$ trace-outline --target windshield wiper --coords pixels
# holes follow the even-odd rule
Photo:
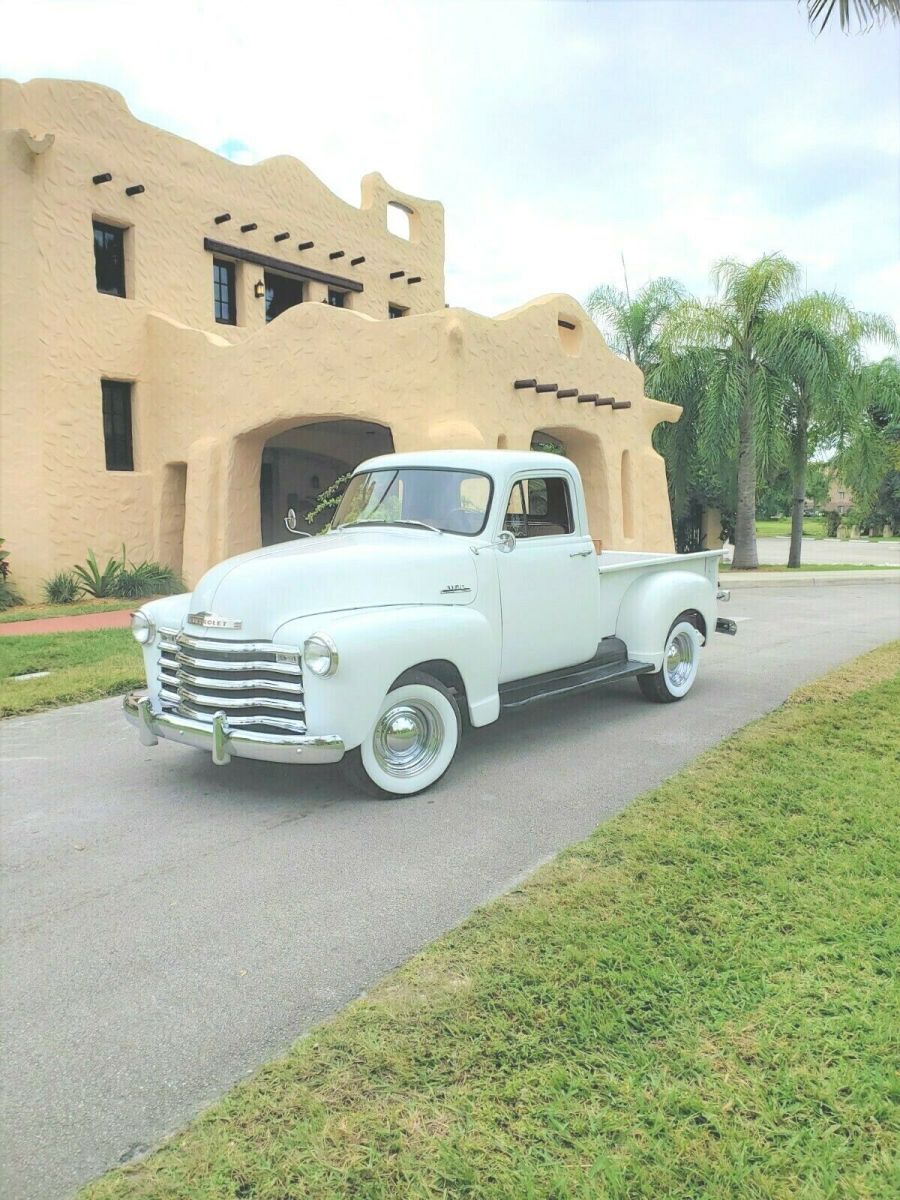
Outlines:
[[[361,526],[405,526],[421,528],[441,534],[445,532],[439,528],[421,521],[409,519],[392,521],[382,520],[365,520],[342,523],[337,530]]]

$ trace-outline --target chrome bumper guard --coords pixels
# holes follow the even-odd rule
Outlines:
[[[340,761],[346,751],[342,739],[334,735],[281,735],[273,733],[260,734],[229,727],[225,713],[215,713],[211,725],[170,713],[153,711],[149,697],[139,692],[132,692],[125,696],[123,704],[126,719],[138,729],[142,745],[155,746],[160,737],[209,751],[216,765],[226,765],[233,756],[280,763],[331,763]]]

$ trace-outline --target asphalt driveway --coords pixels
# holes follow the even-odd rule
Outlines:
[[[240,762],[218,770],[205,755],[166,744],[144,749],[111,700],[0,724],[3,787],[2,1002],[2,1194],[9,1200],[55,1200],[109,1166],[143,1152],[311,1025],[334,1012],[407,956],[731,731],[777,705],[795,686],[900,633],[900,587],[891,582],[832,587],[747,589],[722,611],[741,621],[738,638],[714,637],[692,695],[680,705],[658,706],[643,701],[634,682],[517,714],[468,737],[447,780],[422,798],[380,803],[347,793],[335,768],[290,768]]]

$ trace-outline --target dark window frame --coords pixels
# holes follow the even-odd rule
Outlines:
[[[133,381],[103,378],[101,382],[102,410],[106,471],[134,472],[133,427]]]
[[[265,322],[270,323],[291,308],[308,302],[308,291],[306,281],[299,277],[275,271],[264,270],[264,286]],[[287,291],[296,288],[299,292],[299,298],[292,303],[280,308],[270,315],[270,311],[276,295],[276,289],[270,285],[270,281],[275,279],[283,280]]]
[[[96,217],[92,217],[92,231],[96,286],[98,293],[127,299],[127,281],[126,268],[127,258],[126,237],[129,227],[115,225]],[[100,252],[101,248],[98,244],[97,233],[103,234],[105,238],[114,238],[119,242],[118,262],[101,264]],[[102,286],[101,267],[104,275],[115,275],[114,286]],[[101,249],[108,252],[110,247],[106,244]]]
[[[331,306],[340,308],[344,308],[348,307],[346,302],[349,294],[345,290],[332,287],[328,287],[327,303]]]
[[[398,319],[408,315],[409,309],[405,307],[391,303],[388,304],[388,319]]]
[[[237,326],[237,271],[235,262],[218,258],[213,258],[213,296],[214,318],[217,323]],[[223,271],[225,276],[224,286],[220,276]],[[228,316],[220,314],[227,309]]]

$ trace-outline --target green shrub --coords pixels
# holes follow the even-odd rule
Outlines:
[[[15,587],[9,583],[10,568],[9,563],[9,552],[2,549],[5,539],[0,538],[0,610],[4,610],[24,603],[24,599]]]
[[[842,517],[840,513],[836,511],[829,511],[825,513],[826,537],[836,537],[839,528],[842,522]]]
[[[140,563],[130,563],[119,572],[114,585],[114,595],[129,599],[135,599],[151,595],[171,595],[184,591],[184,585],[177,572],[154,561],[144,561]]]
[[[124,568],[124,553],[121,559],[110,558],[101,572],[93,551],[89,549],[86,565],[74,565],[73,572],[81,592],[96,598],[103,598],[117,595],[116,583]]]
[[[80,591],[79,585],[73,572],[69,570],[64,570],[58,572],[43,582],[42,587],[45,602],[52,604],[66,604],[74,602]]]

